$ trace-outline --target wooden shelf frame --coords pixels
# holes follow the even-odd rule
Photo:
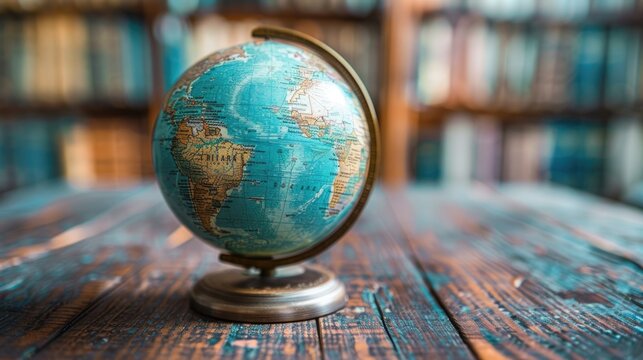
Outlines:
[[[581,108],[565,106],[561,107],[516,106],[516,107],[497,105],[480,106],[461,104],[437,104],[415,107],[412,110],[418,118],[421,123],[425,123],[430,122],[443,116],[459,112],[483,116],[490,116],[499,121],[518,121],[534,119],[551,118],[581,118],[585,120],[603,120],[617,115],[641,113],[643,110],[643,105],[625,106],[617,111],[609,107],[587,108]]]

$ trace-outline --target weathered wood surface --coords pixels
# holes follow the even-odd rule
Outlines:
[[[553,222],[528,206],[519,208],[510,200],[491,190],[480,189],[476,191],[461,189],[433,191],[419,188],[390,195],[396,214],[402,223],[414,255],[440,301],[477,357],[484,358],[640,358],[643,354],[643,313],[641,308],[643,277],[639,267],[621,257],[605,251],[599,251],[584,237],[584,232],[574,230],[581,224],[569,225]],[[639,227],[643,222],[643,217],[639,212],[631,218]]]
[[[405,244],[400,229],[387,206],[387,200],[382,192],[375,192],[363,214],[354,227],[343,240],[320,258],[319,262],[338,274],[347,287],[350,297],[348,307],[336,314],[319,319],[324,353],[331,358],[362,358],[371,357],[390,358],[396,355],[406,358],[451,358],[468,359],[473,357],[444,311],[437,303],[424,282],[420,271],[405,253]]]
[[[180,357],[237,358],[528,358],[640,358],[643,353],[643,282],[641,260],[643,241],[643,212],[565,190],[533,187],[449,189],[419,188],[376,191],[359,221],[340,243],[314,261],[334,270],[347,285],[350,304],[338,313],[312,321],[267,325],[235,324],[203,318],[189,309],[186,294],[196,279],[219,265],[216,251],[191,236],[170,213],[154,185],[116,190],[86,191],[59,184],[48,188],[11,194],[0,203],[0,358],[159,358]]]
[[[643,267],[643,221],[641,221],[641,211],[632,207],[622,206],[615,206],[597,197],[571,190],[565,190],[559,187],[550,187],[544,186],[536,188],[522,185],[512,185],[501,188],[502,193],[524,208],[538,211],[538,216],[574,231],[598,249],[602,249],[625,258]]]

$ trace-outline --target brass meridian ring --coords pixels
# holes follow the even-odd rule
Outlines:
[[[345,59],[334,50],[322,42],[308,35],[289,29],[271,26],[263,26],[254,29],[251,33],[253,37],[269,39],[273,38],[288,41],[301,45],[314,52],[333,66],[344,79],[357,96],[366,118],[369,127],[370,145],[370,153],[367,168],[367,178],[357,202],[351,212],[334,232],[325,239],[311,247],[302,251],[277,257],[249,257],[223,253],[219,254],[221,261],[243,266],[261,269],[267,272],[277,267],[297,263],[321,253],[342,237],[350,228],[360,215],[372,190],[377,172],[379,160],[379,129],[376,115],[372,101],[365,87],[354,70]]]

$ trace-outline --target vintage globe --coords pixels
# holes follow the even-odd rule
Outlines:
[[[254,41],[214,53],[191,67],[168,93],[157,120],[153,137],[154,166],[160,187],[169,206],[182,223],[199,237],[225,252],[245,257],[278,257],[303,251],[337,234],[357,205],[370,180],[367,175],[372,154],[372,129],[358,94],[336,67],[308,48],[291,42],[271,39]]]

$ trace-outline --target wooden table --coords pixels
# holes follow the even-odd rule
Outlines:
[[[392,190],[378,189],[352,231],[329,251],[314,260],[335,271],[347,285],[350,299],[347,308],[331,316],[303,322],[266,325],[235,324],[203,318],[189,309],[187,293],[196,278],[219,265],[216,251],[191,236],[172,216],[155,186],[149,185],[117,190],[77,190],[61,184],[10,194],[0,204],[0,358],[30,357],[45,358],[114,358],[222,357],[229,358],[428,358],[643,358],[643,212],[559,188],[519,186],[455,189],[420,187]]]

